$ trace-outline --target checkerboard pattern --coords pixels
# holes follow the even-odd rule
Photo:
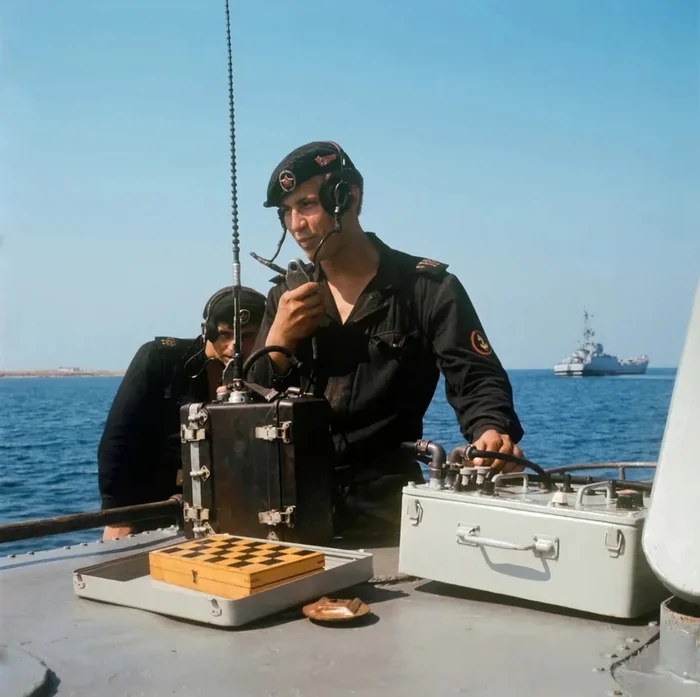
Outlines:
[[[323,561],[324,555],[319,552],[266,542],[215,535],[208,538],[193,540],[167,548],[158,550],[160,554],[167,555],[171,558],[185,559],[195,561],[200,565],[231,569],[243,573],[252,573],[266,569],[279,568],[301,561]]]
[[[282,544],[220,534],[200,539],[189,540],[149,552],[149,564],[151,579],[232,599],[244,597],[324,570],[325,556],[322,552],[292,547]]]

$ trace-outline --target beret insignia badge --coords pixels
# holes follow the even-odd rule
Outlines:
[[[296,178],[294,174],[289,170],[284,170],[278,175],[278,180],[279,184],[283,191],[288,193],[292,191],[296,186]]]

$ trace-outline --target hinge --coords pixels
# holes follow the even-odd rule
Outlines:
[[[291,443],[291,424],[290,420],[285,422],[280,422],[279,426],[270,425],[255,427],[255,437],[259,439],[268,440],[266,441],[280,440],[285,443]]]
[[[206,440],[206,428],[202,427],[195,428],[191,428],[182,423],[180,428],[181,434],[181,442],[184,443],[203,440]]]
[[[200,523],[195,523],[193,526],[193,533],[195,537],[206,537],[216,533],[208,522],[202,522]]]
[[[204,508],[198,508],[185,503],[183,507],[183,517],[185,521],[189,521],[193,523],[192,531],[195,537],[200,537],[214,534],[214,531],[208,521],[209,515],[209,510]]]
[[[203,482],[207,480],[210,475],[210,472],[206,466],[202,466],[199,470],[194,470],[190,471],[191,478],[200,480]]]
[[[259,524],[264,524],[274,526],[281,524],[284,524],[291,528],[294,527],[294,518],[295,506],[289,506],[283,511],[281,511],[274,509],[258,513]]]
[[[181,424],[180,428],[181,442],[183,443],[202,440],[206,440],[206,423],[208,419],[208,413],[205,409],[196,408],[200,405],[191,405],[187,424]]]
[[[203,521],[209,519],[209,510],[204,508],[199,508],[192,506],[185,502],[183,508],[183,514],[184,520],[191,521]]]

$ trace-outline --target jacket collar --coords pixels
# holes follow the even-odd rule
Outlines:
[[[379,253],[379,263],[376,273],[358,299],[356,304],[348,318],[348,322],[356,323],[386,308],[390,303],[390,299],[400,286],[402,277],[406,271],[398,253],[381,240],[375,233],[368,232],[364,233]],[[328,314],[329,318],[339,323],[340,321],[332,296],[325,282],[325,277],[320,266],[315,270],[314,279],[324,284],[324,291],[331,310]]]

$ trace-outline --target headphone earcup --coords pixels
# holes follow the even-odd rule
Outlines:
[[[212,326],[209,322],[206,326],[206,339],[212,342],[216,340],[219,336],[219,332],[217,327]]]
[[[320,201],[325,211],[332,216],[335,214],[336,205],[338,206],[340,215],[344,214],[350,207],[352,199],[352,192],[349,184],[334,173],[327,178],[322,184],[319,191],[319,195]]]
[[[201,332],[202,336],[205,341],[212,341],[217,337],[213,335],[211,326],[208,321],[201,324]]]
[[[208,300],[203,313],[203,321],[201,324],[201,330],[203,338],[208,341],[213,341],[218,338],[219,334],[218,327],[213,322],[211,318],[211,314],[216,303],[224,296],[232,292],[231,286],[217,292]]]

